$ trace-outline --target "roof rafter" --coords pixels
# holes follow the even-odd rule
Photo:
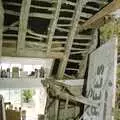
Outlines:
[[[2,3],[2,0],[0,0],[0,57],[2,54],[2,42],[3,36],[3,32],[4,18],[4,11]]]
[[[51,24],[48,34],[48,45],[47,54],[49,54],[52,44],[52,42],[55,31],[57,24],[57,22],[59,18],[60,10],[62,2],[62,0],[58,0],[57,3],[56,10],[54,16],[54,17],[51,21],[50,26]]]
[[[77,28],[79,21],[83,6],[85,5],[88,0],[78,0],[78,3],[76,3],[75,14],[74,12],[72,23],[71,21],[72,27],[71,25],[70,32],[69,31],[67,41],[65,55],[63,60],[61,61],[58,71],[58,78],[62,78],[64,74],[65,69],[67,64],[67,62],[69,58],[70,53],[74,38],[75,38]]]
[[[120,0],[112,0],[114,1],[110,3],[96,14],[88,20],[81,26],[80,30],[91,28],[93,28],[94,26],[94,28],[98,25],[100,24],[101,20],[102,19],[107,15],[108,15],[116,10],[120,8]],[[95,24],[96,23],[98,24]]]
[[[24,51],[25,45],[25,41],[27,29],[28,20],[30,7],[31,3],[31,0],[23,0],[21,10],[20,17],[19,30],[18,37],[17,50],[17,54],[19,54]]]

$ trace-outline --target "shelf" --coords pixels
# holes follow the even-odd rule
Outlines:
[[[41,80],[44,80],[44,78],[0,78],[0,89],[4,89],[11,88],[15,89],[16,87],[16,89],[19,88],[38,88],[43,87],[42,82],[41,84]],[[71,86],[82,86],[84,82],[84,80],[82,79],[77,79],[75,80],[59,80],[59,82],[61,82]]]

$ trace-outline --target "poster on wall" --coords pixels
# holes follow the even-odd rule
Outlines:
[[[87,88],[87,98],[94,101],[98,103],[98,107],[90,106],[85,105],[84,112],[84,120],[112,120],[112,109],[114,105],[115,101],[115,93],[116,79],[117,53],[117,38],[115,37],[113,37],[113,39],[109,41],[96,50],[90,55],[90,59],[88,75]]]

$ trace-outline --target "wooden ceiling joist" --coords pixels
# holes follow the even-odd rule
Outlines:
[[[23,0],[22,3],[21,11],[20,16],[19,29],[18,38],[17,49],[17,53],[18,55],[24,52],[25,46],[25,42],[27,30],[28,20],[29,16],[29,12],[31,3],[31,0]]]
[[[2,0],[0,0],[0,58],[2,54],[2,42],[3,36],[3,32],[4,18],[4,11],[3,7]]]
[[[84,29],[94,28],[97,27],[98,23],[100,26],[101,22],[100,24],[102,18],[103,18],[113,12],[117,10],[118,9],[120,9],[120,0],[114,0],[106,6],[92,17],[88,20],[82,25],[81,26],[80,30],[82,31]],[[97,23],[97,24],[94,23],[98,22]]]
[[[57,0],[56,7],[56,11],[52,14],[54,14],[54,18],[51,19],[50,26],[48,30],[48,43],[47,54],[49,54],[51,49],[52,43],[53,38],[57,24],[59,17],[61,7],[62,3],[62,0]]]

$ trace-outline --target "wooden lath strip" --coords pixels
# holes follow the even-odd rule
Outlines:
[[[58,0],[56,4],[57,6],[56,5],[56,10],[54,14],[54,17],[51,21],[50,25],[50,29],[48,31],[48,45],[47,54],[49,54],[51,49],[52,43],[53,38],[57,24],[59,17],[61,7],[62,1],[63,0]]]
[[[20,3],[10,2],[4,2],[5,5],[17,6],[20,7],[22,5]]]
[[[56,41],[58,40],[54,41],[53,40],[52,44],[66,44],[66,41]]]
[[[5,27],[4,28],[4,32],[8,30],[18,31],[18,27],[15,27],[7,26]]]
[[[31,13],[27,16],[37,18],[49,19],[52,19],[53,17],[53,15],[52,14],[40,13]],[[5,13],[9,15],[17,16],[21,16],[20,13],[12,10],[5,10]]]
[[[86,50],[82,51],[73,52],[69,53],[72,55],[84,53],[87,53],[89,51],[84,51]]]
[[[60,66],[58,70],[58,78],[62,78],[64,74],[66,66],[67,66],[67,62],[69,58],[70,53],[73,42],[74,39],[76,34],[78,23],[79,23],[80,15],[82,11],[83,6],[86,4],[87,0],[79,0],[76,4],[75,12],[73,16],[73,19],[71,23],[72,25],[70,29],[70,31],[68,35],[67,41],[65,54],[64,58],[60,64]]]
[[[31,8],[40,9],[46,10],[53,11],[56,9],[52,7],[46,7],[34,5],[31,5]],[[19,6],[20,8],[21,4],[20,3],[10,2],[6,2],[3,4],[8,5],[15,6]]]
[[[63,4],[64,3],[68,5],[75,6],[76,6],[76,3],[70,1],[64,0]]]
[[[57,24],[58,27],[70,27],[72,25],[70,24]]]
[[[69,59],[68,62],[76,63],[80,63],[81,61],[82,60],[77,60]]]
[[[90,2],[94,2],[98,4],[105,5],[109,2],[102,0],[90,0]]]
[[[52,19],[54,16],[52,14],[42,13],[31,13],[30,12],[29,17],[41,18],[48,19]]]
[[[79,69],[71,68],[66,68],[66,70],[75,71],[79,71]]]
[[[99,11],[99,9],[91,6],[86,6],[88,5],[84,6],[84,8],[96,11]]]
[[[82,43],[74,42],[73,45],[84,46],[90,46],[91,44],[91,42],[86,43]]]
[[[21,54],[19,53],[24,52],[25,46],[25,41],[27,29],[28,21],[29,13],[31,2],[31,0],[23,0],[22,3],[21,11],[20,16],[19,30],[18,37],[17,50],[17,54]]]
[[[27,29],[27,32],[31,35],[35,36],[41,39],[46,38],[48,38],[48,36],[46,35],[36,33],[33,31],[29,29]]]
[[[61,27],[56,27],[56,29],[63,32],[67,32],[68,34],[69,30]]]
[[[55,3],[57,1],[55,0],[33,0],[36,1],[49,3]]]
[[[2,55],[2,44],[3,36],[3,32],[4,18],[4,11],[2,3],[2,0],[0,0],[0,58]]]
[[[55,11],[56,9],[52,7],[44,7],[35,5],[31,5],[31,8],[40,9],[51,11]]]

